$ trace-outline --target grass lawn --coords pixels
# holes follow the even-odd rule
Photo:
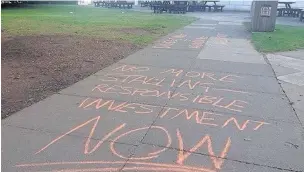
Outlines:
[[[65,5],[45,5],[43,6],[36,6],[16,8],[7,8],[2,9],[2,28],[7,33],[13,36],[44,35],[64,34],[100,37],[108,39],[113,39],[126,40],[139,45],[144,45],[151,42],[160,36],[190,23],[196,19],[178,15],[161,14],[156,15],[149,13],[144,13],[127,10],[98,8],[89,6]]]
[[[304,27],[287,26],[283,25],[276,25],[276,30],[273,32],[265,32],[261,33],[255,32],[252,36],[252,40],[257,50],[263,52],[289,51],[304,48]]]
[[[138,50],[143,46],[168,33],[192,22],[196,19],[179,15],[143,13],[130,10],[112,9],[100,8],[89,6],[65,5],[42,5],[35,6],[8,8],[3,8],[1,13],[2,19],[1,45],[2,47],[1,57],[2,69],[2,82],[3,90],[1,96],[1,117],[3,118],[47,97],[72,84],[93,74],[133,53]]]

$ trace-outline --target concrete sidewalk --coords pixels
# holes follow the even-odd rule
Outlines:
[[[247,39],[249,36],[241,24],[230,21],[222,21],[202,19],[161,39],[152,45],[50,97],[9,117],[2,121],[2,172],[21,171],[59,171],[63,172],[78,171],[190,171],[209,172],[213,171],[262,172],[287,171],[304,171],[303,129],[286,96],[282,91],[271,68],[260,54],[255,51]]]
[[[273,54],[268,54],[267,57],[284,91],[288,97],[297,115],[300,120],[301,124],[304,124],[304,50],[296,50],[298,51],[281,52]]]

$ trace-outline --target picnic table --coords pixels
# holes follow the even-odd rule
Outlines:
[[[112,8],[128,8],[128,9],[132,8],[134,4],[133,2],[121,1],[115,1],[117,2],[113,1],[93,1],[93,3],[94,3],[96,7],[100,7],[101,5],[101,7]]]
[[[206,1],[202,1],[199,3],[196,1],[189,2],[188,11],[192,12],[195,11],[206,11],[206,9],[207,7],[209,12],[212,11],[211,9],[213,8],[213,12],[220,11],[222,12],[224,7],[224,5],[220,5],[216,3],[221,1],[218,0],[204,0]]]
[[[209,12],[210,12],[212,7],[215,9],[213,10],[214,12],[219,11],[223,11],[224,5],[219,5],[216,3],[221,1],[215,0],[206,0],[201,3],[203,4],[202,8],[204,12],[207,7]],[[211,4],[209,3],[213,3],[213,5],[208,5],[208,3]]]
[[[165,12],[174,13],[186,13],[187,9],[187,1],[174,1],[174,2],[172,5],[170,1],[162,1],[164,2],[159,1],[155,1],[155,2],[151,4],[151,9],[155,10],[154,11],[154,13],[161,13],[165,11]]]
[[[286,8],[292,9],[291,8],[291,4],[295,3],[296,2],[291,2],[279,1],[278,4],[284,4]]]
[[[278,13],[278,16],[283,16],[298,17],[300,16],[302,9],[296,8],[292,8],[291,5],[292,4],[296,2],[284,1],[279,1],[278,4],[284,4],[285,8],[279,8],[277,9]]]
[[[213,2],[215,6],[216,5],[218,5],[216,3],[221,1],[215,0],[207,0],[202,2],[204,3],[202,4],[207,5],[208,1],[209,3]]]

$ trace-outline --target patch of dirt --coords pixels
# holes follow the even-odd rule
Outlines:
[[[6,33],[2,28],[1,31],[1,42],[4,42],[12,39],[12,37]]]
[[[32,36],[12,37],[6,36],[1,38],[2,52],[1,56],[2,64],[2,90],[1,95],[2,105],[1,114],[2,118],[7,116],[43,99],[76,82],[114,63],[138,50],[140,47],[134,45],[123,41],[114,41],[90,38],[74,36]]]
[[[141,28],[123,28],[118,31],[129,34],[142,35],[148,35],[152,33],[152,32],[149,31]]]

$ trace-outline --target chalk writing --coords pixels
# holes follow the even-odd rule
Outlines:
[[[91,100],[91,98],[86,98],[88,99],[83,100],[79,107],[86,108],[93,106],[95,106],[96,109],[105,108],[109,111],[122,112],[122,113],[129,112],[130,112],[130,109],[135,111],[132,112],[138,114],[143,114],[152,113],[154,108],[157,106],[136,103],[118,102],[114,100],[110,100],[96,99]]]
[[[138,66],[126,65],[122,65],[113,69],[112,70],[112,71],[116,71],[129,72],[136,72],[149,71],[150,69],[149,67],[143,66]]]
[[[169,49],[176,43],[180,40],[186,37],[188,35],[182,34],[176,34],[178,35],[174,35],[168,38],[162,42],[157,43],[154,47],[153,45],[153,48],[165,48]]]
[[[182,102],[185,101],[192,102],[190,103],[203,104],[210,105],[215,107],[237,112],[242,112],[242,108],[243,110],[246,105],[248,105],[248,102],[241,100],[231,100],[230,98],[218,96],[204,95],[196,95],[188,93],[168,91],[167,90],[163,91],[158,90],[154,89],[147,89],[130,87],[126,87],[119,85],[114,85],[100,84],[95,87],[91,90],[93,91],[105,94],[127,95],[131,96],[152,97],[167,99],[177,100]],[[197,85],[187,85],[192,89]],[[183,81],[178,87],[182,86],[184,83]]]
[[[117,165],[134,165],[134,167],[126,167],[122,170],[121,167],[114,168],[116,167],[106,168],[90,168],[74,169],[64,168],[66,169],[61,169],[60,172],[74,172],[95,171],[120,171],[118,170],[127,171],[170,171],[191,172],[216,172],[215,170],[204,167],[203,166],[197,167],[176,164],[156,163],[151,162],[135,161],[103,161],[99,160],[101,161],[89,161],[67,162],[54,162],[42,163],[20,164],[15,166],[19,168],[30,167],[41,167],[54,166],[75,165],[79,166],[82,165],[112,165],[110,166]]]
[[[216,41],[218,44],[227,45],[228,42],[227,35],[218,33],[216,37]]]
[[[255,131],[259,129],[262,126],[269,123],[263,121],[247,120],[243,120],[243,124],[241,124],[241,120],[234,117],[229,116],[216,113],[215,112],[198,110],[183,109],[168,107],[164,107],[164,111],[160,114],[160,118],[169,117],[170,117],[171,120],[174,119],[178,117],[182,117],[184,119],[189,120],[194,119],[194,122],[197,124],[215,127],[225,128],[228,124],[235,125],[238,130],[242,131],[247,128],[249,130]],[[249,128],[247,124],[249,124],[251,128]]]
[[[180,98],[181,101],[188,100],[189,98],[185,96],[187,96],[191,95],[186,93],[184,94],[179,92],[167,91],[168,90],[162,91],[154,89],[137,88],[133,87],[126,87],[119,85],[114,85],[100,84],[98,85],[91,90],[93,91],[97,91],[103,93],[110,93],[120,95],[130,95],[134,96],[151,97],[159,97],[169,99],[176,97]]]
[[[131,130],[118,136],[114,139],[113,140],[110,144],[110,148],[113,154],[119,157],[124,159],[139,160],[145,160],[150,159],[157,158],[161,152],[165,151],[171,145],[172,141],[171,137],[168,131],[164,127],[158,126],[147,126],[149,127],[144,127]],[[157,129],[161,131],[166,134],[167,139],[167,143],[165,147],[166,148],[161,148],[160,150],[153,152],[148,153],[148,156],[144,157],[127,157],[117,153],[117,152],[114,147],[114,145],[116,142],[120,142],[118,140],[122,137],[124,137],[130,134],[131,133],[136,132],[142,130],[147,130],[149,129],[151,131]]]
[[[208,38],[209,37],[205,37],[204,36],[197,38],[194,40],[193,40],[189,46],[189,48],[191,48],[198,49],[203,47],[203,46],[206,42]]]
[[[187,71],[182,70],[184,69],[177,69],[173,68],[169,69],[165,69],[159,73],[160,75],[154,76],[146,76],[142,74],[138,74],[142,72],[150,71],[150,68],[145,66],[144,66],[121,65],[111,70],[113,71],[118,72],[124,72],[122,73],[110,73],[103,75],[108,78],[103,78],[103,81],[114,81],[129,82],[131,83],[136,81],[149,82],[154,81],[154,80],[158,82],[164,80],[162,79],[170,80],[167,78],[160,78],[162,74],[168,74],[177,77],[185,76],[185,80],[192,79],[197,79],[206,81],[210,82],[215,81],[227,83],[234,83],[239,79],[243,77],[241,76],[240,76],[232,74],[224,74],[226,75],[220,74],[216,74],[209,72]],[[128,74],[131,73],[133,74]]]
[[[191,90],[195,89],[197,87],[201,87],[205,88],[215,84],[213,81],[228,82],[232,83],[233,82],[231,74],[217,79],[213,77],[212,79],[210,75],[205,75],[208,76],[209,80],[214,80],[212,81],[204,81],[188,79],[184,80],[180,83],[175,81],[177,79],[165,78],[149,77],[147,76],[135,74],[130,74],[114,73],[112,74],[106,74],[103,76],[105,77],[100,79],[100,81],[107,82],[118,82],[130,84],[134,83],[138,83],[144,85],[151,85],[159,87],[167,86],[168,85],[171,87],[181,87],[185,86]],[[217,90],[233,92],[238,93],[247,93],[249,92],[238,90],[228,89],[224,88],[222,89],[218,88],[214,88]]]
[[[193,78],[207,79],[209,80],[225,82],[235,82],[235,79],[240,78],[241,78],[241,76],[229,74],[230,75],[220,76],[216,76],[216,74],[211,73],[207,72],[203,72],[191,71],[188,72],[183,70],[184,69],[177,69],[171,68],[173,69],[168,69],[161,72],[162,73],[170,73],[175,75],[173,76],[179,76],[183,74],[185,74],[186,77]]]
[[[139,128],[132,129],[116,137],[115,137],[113,141],[109,143],[109,147],[113,154],[122,159],[127,159],[131,161],[134,160],[138,161],[139,160],[148,160],[157,158],[171,146],[172,142],[171,135],[165,127],[159,126],[147,126]],[[165,146],[160,148],[159,150],[147,153],[147,156],[141,157],[129,157],[120,153],[116,150],[114,145],[123,137],[125,137],[134,132],[137,132],[143,130],[148,130],[153,132],[153,130],[160,130],[165,134],[167,138],[167,142]],[[211,136],[207,134],[201,138],[199,140],[189,151],[185,153],[184,150],[186,149],[184,146],[184,142],[181,131],[178,128],[176,131],[176,135],[178,142],[179,147],[178,152],[176,159],[176,163],[182,166],[189,156],[195,151],[201,147],[205,144],[207,144],[207,149],[212,166],[212,170],[213,168],[217,169],[221,169],[222,164],[223,164],[231,145],[231,140],[229,136],[219,156],[215,155],[213,149],[213,145],[212,141]],[[84,145],[84,154],[90,154],[96,151],[102,144],[119,130],[123,129],[126,125],[126,123],[119,125],[107,134],[90,150],[89,149],[90,142],[95,132],[97,126],[101,118],[102,117],[98,116],[88,120],[81,124],[71,129],[67,132],[61,135],[54,139],[36,152],[38,154],[42,152],[47,150],[47,148],[53,145],[58,142],[66,136],[87,125],[92,125],[91,129]],[[33,166],[46,165],[51,165],[51,163],[46,163],[42,164],[29,164],[17,165],[17,167]]]
[[[181,39],[185,38],[187,35],[185,34],[179,34],[171,36],[174,38]]]
[[[179,152],[177,162],[178,164],[183,165],[184,160],[190,155],[191,155],[191,152],[194,152],[199,148],[206,142],[207,144],[208,152],[212,161],[213,165],[216,169],[221,169],[222,163],[223,165],[224,159],[222,158],[225,158],[229,150],[231,145],[231,141],[230,136],[227,140],[225,146],[220,155],[221,156],[216,156],[213,150],[212,146],[211,137],[208,135],[204,136],[199,142],[188,151],[185,154],[184,151],[185,150],[184,145],[181,133],[180,132],[178,128],[177,131],[177,136],[179,144]]]
[[[164,111],[160,113],[160,119],[165,117],[171,120],[179,117],[179,119],[185,119],[187,120],[203,126],[209,126],[213,127],[224,128],[230,125],[234,125],[236,130],[242,131],[246,129],[248,130],[255,131],[264,125],[269,124],[269,123],[263,121],[245,120],[241,120],[234,116],[224,115],[209,111],[185,109],[170,107],[164,107]],[[114,100],[108,100],[92,98],[85,98],[81,103],[78,108],[87,108],[100,109],[102,108],[111,111],[119,112],[128,114],[132,113],[137,114],[151,114],[157,106],[148,105],[144,104],[123,102],[118,102]]]
[[[166,78],[159,78],[161,79],[154,77],[150,77],[142,75],[130,74],[116,73],[112,73],[114,74],[106,74],[105,76],[106,78],[99,79],[102,81],[107,82],[114,82],[131,83],[139,83],[149,85],[153,85],[161,87],[162,86],[161,84],[165,82]]]
[[[81,101],[78,106],[79,109],[92,109],[98,112],[107,112],[107,115],[132,115],[140,117],[150,115],[157,116],[156,120],[191,123],[195,124],[195,127],[208,128],[208,131],[213,130],[219,130],[224,131],[228,129],[234,132],[257,132],[270,124],[263,121],[247,119],[246,116],[239,116],[235,115],[243,112],[250,103],[243,100],[234,99],[227,96],[215,96],[211,94],[213,90],[242,94],[248,94],[248,92],[229,88],[217,88],[215,84],[222,83],[231,84],[235,83],[243,77],[231,74],[216,74],[208,72],[186,71],[182,69],[164,69],[155,76],[147,76],[142,73],[151,71],[151,67],[130,65],[121,65],[110,70],[114,73],[107,73],[100,79],[101,83],[93,88],[91,93],[113,94],[130,96],[151,97],[160,98],[168,100],[176,100],[180,102],[194,104],[200,108],[197,109],[171,107],[166,105],[162,107],[140,103],[136,103],[100,98],[86,98]],[[163,126],[156,123],[150,124],[141,124],[129,125],[125,122],[121,122],[110,128],[107,127],[104,135],[98,140],[93,140],[94,137],[99,134],[102,120],[102,115],[93,117],[71,128],[66,132],[58,136],[35,151],[35,155],[48,151],[69,135],[85,127],[90,129],[85,135],[85,142],[80,144],[79,152],[86,157],[92,154],[98,154],[103,144],[119,161],[106,161],[103,159],[98,161],[52,162],[20,164],[16,165],[17,168],[26,168],[26,171],[39,171],[28,168],[36,168],[49,166],[53,168],[61,167],[54,171],[66,172],[97,171],[172,171],[191,172],[195,171],[202,172],[217,172],[222,169],[225,160],[233,144],[231,136],[227,136],[220,142],[209,133],[204,133],[204,130],[198,131],[199,135],[192,139],[193,143],[190,144],[184,137],[185,133],[182,128],[167,128],[170,126]],[[120,151],[115,144],[122,142],[125,138],[134,139],[133,135],[137,136],[142,133],[151,133],[164,138],[159,143],[160,145],[155,147],[151,150],[146,148],[139,154],[135,154],[131,156],[127,155],[125,151]],[[177,145],[175,152],[175,163],[156,163],[152,161],[162,156],[175,145]],[[193,166],[188,166],[187,161],[198,150],[207,154],[206,158],[208,162],[202,162]],[[165,48],[169,48],[178,41],[186,37],[185,34],[174,35],[163,42],[160,47]],[[200,37],[193,41],[189,48],[198,48],[202,47],[208,37]],[[200,109],[203,105],[208,105],[221,110],[229,111],[231,114],[223,114],[213,111]],[[228,41],[225,36],[218,34],[217,38],[225,45]],[[192,90],[191,93],[179,91],[186,87],[185,91]],[[87,168],[89,164],[98,166],[94,168]],[[133,87],[135,83],[145,88]],[[75,165],[77,168],[71,168],[70,165]],[[78,168],[82,165],[86,165],[85,168]],[[195,91],[201,91],[197,94]],[[109,119],[105,122],[109,123]],[[124,166],[123,170],[120,166]]]

